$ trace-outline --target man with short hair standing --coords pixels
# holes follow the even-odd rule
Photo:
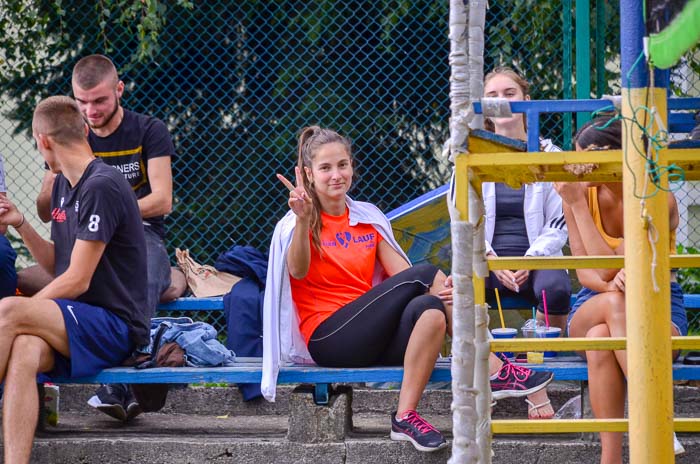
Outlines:
[[[149,343],[149,332],[146,304],[146,244],[137,201],[128,183],[121,174],[94,157],[86,138],[88,128],[76,103],[70,97],[48,97],[36,107],[32,124],[33,136],[48,167],[56,175],[51,199],[51,242],[43,239],[9,200],[0,196],[0,224],[13,226],[38,263],[55,278],[33,297],[8,297],[0,300],[0,379],[6,381],[3,405],[4,463],[29,463],[39,405],[35,386],[37,372],[60,377],[80,377],[93,375],[103,369],[120,365],[136,347]]]
[[[175,298],[184,292],[186,284],[181,273],[172,275],[176,285],[171,286],[171,268],[164,242],[165,235],[164,218],[172,209],[172,182],[171,159],[175,152],[172,139],[165,124],[159,119],[125,109],[120,104],[125,85],[118,77],[116,68],[109,58],[96,54],[81,58],[73,68],[72,79],[73,94],[85,120],[89,124],[88,142],[95,155],[121,172],[130,185],[136,195],[146,237],[148,290],[146,307],[149,318],[154,316],[158,304],[164,291],[176,293]],[[89,404],[117,419],[127,420],[142,412],[126,385],[102,385]],[[48,207],[54,175],[47,171],[37,202],[38,215],[46,222],[53,213]],[[22,286],[24,272],[20,272],[20,291]]]

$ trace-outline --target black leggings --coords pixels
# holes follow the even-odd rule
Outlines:
[[[437,297],[427,293],[438,271],[437,267],[429,264],[421,264],[407,269],[389,278],[353,301],[342,307],[317,327],[309,339],[308,349],[313,359],[319,366],[334,367],[362,367],[374,365],[402,365],[409,338],[417,321],[422,313],[429,309],[437,309],[445,313],[444,303]]]
[[[528,280],[520,288],[520,293],[513,292],[503,286],[494,273],[491,272],[485,283],[489,304],[494,308],[495,296],[494,288],[498,288],[500,296],[517,297],[519,296],[530,300],[532,305],[537,305],[539,312],[543,312],[544,304],[542,296],[542,289],[546,289],[546,295],[548,306],[548,313],[555,315],[565,315],[569,313],[570,307],[571,285],[568,273],[564,270],[559,269],[555,270],[534,270],[530,271]]]

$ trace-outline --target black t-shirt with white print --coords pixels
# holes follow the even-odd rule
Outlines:
[[[118,128],[112,133],[105,137],[98,136],[91,130],[88,135],[88,142],[95,155],[103,160],[107,164],[114,167],[121,172],[132,188],[138,199],[151,193],[151,188],[148,177],[148,160],[154,158],[165,156],[175,156],[175,151],[171,136],[165,124],[160,119],[124,109],[124,116]],[[144,222],[150,225],[161,238],[165,237],[164,219],[162,215],[153,217],[145,218]]]
[[[56,177],[51,198],[51,235],[55,250],[55,272],[57,276],[65,272],[69,266],[71,255],[76,239],[102,242],[107,245],[95,271],[87,291],[78,297],[78,301],[101,307],[114,313],[128,324],[131,339],[138,346],[149,342],[149,331],[146,310],[146,246],[143,226],[136,198],[128,183],[119,171],[105,164],[99,159],[95,159],[88,166],[77,184],[73,188],[61,173]]]

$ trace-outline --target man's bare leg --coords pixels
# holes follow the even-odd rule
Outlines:
[[[14,340],[8,364],[5,385],[3,407],[3,426],[4,460],[5,464],[28,463],[31,455],[33,440],[38,418],[39,402],[36,386],[36,376],[38,372],[48,372],[54,365],[54,353],[50,346],[41,338],[31,335],[19,335]]]
[[[62,312],[58,305],[51,299],[39,299],[23,297],[7,297],[0,300],[0,381],[5,379],[9,359],[15,338],[21,335],[34,335],[42,339],[54,349],[66,357],[70,356],[68,339]]]

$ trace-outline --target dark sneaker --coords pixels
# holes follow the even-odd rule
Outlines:
[[[496,378],[492,378],[490,382],[491,386],[493,400],[497,400],[510,397],[520,397],[529,395],[546,387],[553,380],[553,373],[545,371],[535,371],[509,362],[505,362],[496,375]]]
[[[140,405],[135,398],[130,388],[127,387],[127,392],[126,397],[124,401],[124,405],[126,410],[126,420],[128,421],[134,418],[142,413],[143,411]]]
[[[104,384],[99,387],[94,396],[89,399],[88,404],[102,412],[116,419],[123,421],[127,421],[127,412],[124,404],[127,394],[127,389],[126,385],[120,384]]]
[[[391,439],[398,441],[410,441],[417,450],[427,452],[437,451],[447,446],[446,441],[442,434],[426,421],[415,411],[410,410],[406,412],[400,421],[396,419],[396,414],[392,414],[392,422]]]

